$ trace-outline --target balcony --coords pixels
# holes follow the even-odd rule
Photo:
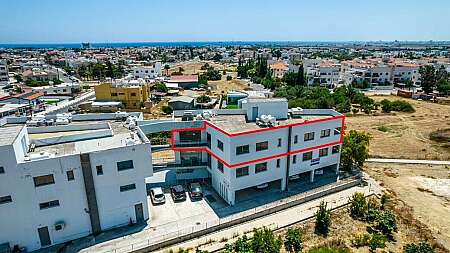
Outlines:
[[[189,147],[207,147],[207,143],[206,142],[190,141],[184,141],[182,142],[176,142],[174,143],[174,147],[180,147],[178,148]]]

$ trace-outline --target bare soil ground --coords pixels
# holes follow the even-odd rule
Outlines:
[[[406,100],[415,107],[416,112],[412,113],[393,112],[389,113],[378,112],[373,115],[367,115],[360,113],[354,116],[350,116],[346,118],[346,125],[348,129],[361,130],[368,132],[373,136],[370,146],[370,156],[377,158],[393,158],[416,159],[450,160],[450,143],[434,141],[430,139],[430,134],[438,130],[446,129],[450,129],[450,106],[434,103],[409,99],[393,96],[372,96],[373,100],[380,101],[384,99],[395,100]]]
[[[174,72],[178,72],[180,67],[184,68],[183,74],[188,75],[203,73],[206,70],[201,70],[201,67],[206,63],[218,70],[222,72],[224,70],[235,70],[235,67],[227,64],[220,64],[210,61],[204,61],[200,62],[194,62],[182,63],[174,65],[169,69],[169,74],[171,74]],[[166,73],[164,69],[162,70],[163,74],[167,74]]]
[[[431,238],[435,237],[437,242],[450,249],[450,166],[426,165],[401,165],[369,164],[365,170],[375,179],[383,185],[391,194],[396,204],[395,208],[398,210],[401,218],[410,220],[417,219],[416,224],[423,224],[422,232],[426,234]]]

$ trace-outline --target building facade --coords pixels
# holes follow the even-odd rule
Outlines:
[[[308,182],[314,181],[315,175],[331,174],[335,175],[338,173],[344,116],[332,110],[316,110],[288,111],[286,102],[279,99],[245,99],[241,103],[241,108],[235,115],[225,114],[220,115],[220,111],[215,111],[202,122],[194,121],[197,127],[177,127],[172,129],[172,146],[175,153],[175,159],[179,164],[177,168],[177,175],[181,173],[180,180],[197,180],[201,178],[210,180],[213,188],[228,204],[233,205],[238,201],[240,191],[254,187],[265,187],[265,184],[273,184],[285,191],[289,186],[289,178],[301,177],[307,178]],[[271,114],[273,124],[268,126],[261,120]],[[278,109],[285,106],[285,110]],[[182,126],[187,122],[181,122]]]
[[[143,103],[148,100],[149,96],[149,88],[146,83],[142,83],[130,81],[130,83],[116,83],[112,84],[110,83],[106,83],[95,86],[95,95],[97,101],[118,101],[122,102],[123,106],[128,109],[139,109],[143,107]]]
[[[0,164],[0,226],[7,233],[0,233],[0,243],[8,243],[11,248],[15,246],[31,251],[90,235],[96,235],[107,229],[143,221],[149,219],[145,182],[144,178],[152,175],[151,151],[150,142],[143,136],[116,126],[113,133],[108,127],[102,131],[112,132],[100,137],[76,135],[66,136],[60,138],[71,138],[72,141],[59,142],[51,138],[39,141],[29,138],[30,133],[41,133],[45,129],[70,128],[75,131],[78,125],[28,128],[24,126],[0,127],[0,150],[2,157]],[[100,122],[95,125],[108,125]],[[79,128],[84,130],[87,125]]]

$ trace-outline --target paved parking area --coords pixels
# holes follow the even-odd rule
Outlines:
[[[169,192],[165,193],[166,202],[164,204],[154,205],[152,203],[150,197],[148,197],[148,205],[150,218],[149,222],[149,226],[158,230],[175,231],[187,228],[191,228],[195,226],[199,226],[203,227],[217,224],[218,216],[213,208],[213,207],[226,207],[225,202],[221,203],[222,202],[215,193],[207,189],[203,188],[205,196],[208,195],[213,195],[215,200],[214,205],[210,205],[204,197],[202,200],[196,200],[194,201],[190,199],[187,192],[187,200],[180,202],[174,202]]]

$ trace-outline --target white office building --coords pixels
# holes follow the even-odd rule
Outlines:
[[[1,155],[0,166],[0,245],[7,245],[11,248],[18,247],[31,251],[90,235],[112,228],[142,221],[149,219],[145,182],[144,178],[152,175],[151,144],[139,128],[129,127],[125,123],[112,121],[87,121],[85,120],[98,118],[94,115],[81,115],[85,121],[61,125],[41,127],[29,127],[18,125],[0,127],[0,151]],[[103,118],[108,115],[99,115]]]
[[[144,131],[155,132],[159,130],[172,131],[172,143],[175,154],[177,180],[203,180],[210,181],[213,187],[217,192],[228,204],[233,205],[238,201],[238,196],[242,190],[255,187],[264,188],[269,184],[282,190],[286,190],[289,186],[289,178],[299,178],[307,182],[313,182],[315,177],[326,175],[337,176],[338,170],[344,116],[333,110],[323,109],[297,109],[288,110],[287,100],[279,98],[245,98],[239,101],[239,109],[231,110],[191,111],[175,111],[175,117],[179,116],[183,120],[167,122],[148,122],[142,127]]]

